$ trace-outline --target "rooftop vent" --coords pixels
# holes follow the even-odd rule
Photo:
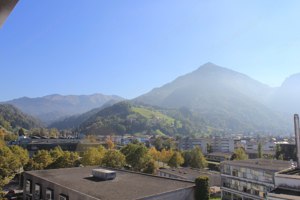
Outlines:
[[[115,179],[116,175],[116,172],[114,171],[103,169],[92,169],[92,173],[93,177],[98,179],[101,180],[111,180]]]

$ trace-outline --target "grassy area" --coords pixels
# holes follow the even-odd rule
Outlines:
[[[155,111],[140,107],[134,107],[133,106],[132,111],[138,113],[148,119],[156,119],[154,118],[158,119],[165,120],[167,124],[174,124],[174,119],[170,117],[165,115],[158,111]]]
[[[211,200],[221,200],[221,197],[213,197],[211,198],[209,199]]]

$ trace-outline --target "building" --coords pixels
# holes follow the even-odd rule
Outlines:
[[[187,167],[183,167],[185,168],[174,168],[164,169],[160,169],[157,171],[157,175],[170,178],[174,178],[179,179],[193,181],[200,176],[208,176],[209,178],[209,185],[210,187],[215,186],[221,187],[221,177],[219,172],[212,171],[204,169],[202,170],[198,169],[194,169]]]
[[[300,133],[299,122],[299,118],[298,114],[295,114],[294,117],[295,138],[296,146],[296,151],[297,168],[290,170],[285,170],[275,173],[275,177],[274,178],[276,189],[268,193],[268,200],[299,200],[300,198]]]
[[[207,152],[207,144],[209,144],[210,143],[208,138],[193,138],[187,137],[180,140],[178,146],[180,150],[190,150],[198,146],[202,151],[202,153],[206,154]]]
[[[114,170],[116,174],[114,180],[103,180],[92,176],[92,170],[96,167],[84,167],[82,168],[71,168],[48,170],[44,170],[25,172],[24,175],[24,193],[23,199],[39,199],[80,200],[100,200],[98,199],[121,200],[143,199],[152,200],[156,199],[173,200],[194,200],[194,182],[176,179],[173,179],[122,170]]]
[[[286,170],[279,172],[275,173],[275,179],[274,177],[275,183],[276,189],[275,189],[269,193],[268,194],[268,200],[299,200],[300,198],[300,169],[294,169],[292,170]]]
[[[234,152],[234,139],[230,138],[229,138],[216,137],[212,139],[211,143],[212,151],[215,152],[221,152],[225,153],[230,152]]]
[[[287,161],[276,160],[256,159],[252,159],[248,160],[243,160],[225,161],[221,163],[221,182],[222,200],[230,200],[234,199],[239,200],[257,200],[266,199],[267,193],[275,189],[274,176],[275,173],[285,169],[292,168],[291,162]]]

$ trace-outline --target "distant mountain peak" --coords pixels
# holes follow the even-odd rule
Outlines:
[[[294,74],[285,79],[286,80],[282,83],[282,87],[290,87],[295,86],[293,87],[298,87],[300,83],[300,73],[296,73],[298,74]]]

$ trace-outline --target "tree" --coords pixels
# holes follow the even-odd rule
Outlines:
[[[155,148],[159,151],[161,151],[163,148],[163,142],[161,137],[157,137],[154,142],[153,145],[154,143]]]
[[[262,144],[260,142],[258,145],[258,158],[262,158],[263,156],[262,148]]]
[[[209,181],[208,183],[209,178],[206,176],[201,176],[195,179],[195,194],[194,192],[195,196],[195,200],[209,200],[210,198],[209,185]]]
[[[53,162],[54,162],[59,158],[64,155],[64,151],[62,150],[60,146],[58,146],[56,147],[50,151],[50,154],[52,158]]]
[[[153,159],[156,161],[159,161],[160,159],[160,152],[158,151],[157,150],[155,147],[151,147],[148,152],[149,154],[152,158]]]
[[[79,165],[79,156],[77,152],[64,151],[62,156],[61,156],[57,159],[50,165],[49,164],[49,168],[63,168],[74,167]]]
[[[29,160],[29,156],[28,151],[19,146],[14,145],[10,147],[11,150],[15,157],[16,160],[17,158],[20,162],[22,167],[26,165],[27,164]]]
[[[39,150],[33,157],[31,162],[28,163],[32,165],[27,167],[32,167],[33,170],[39,170],[47,168],[51,163],[52,165],[53,160],[50,154],[47,150]]]
[[[21,160],[17,158],[17,160],[10,148],[5,145],[6,146],[1,147],[0,150],[0,182],[1,180],[0,187],[4,186],[1,184],[7,184],[19,170],[22,166]]]
[[[57,138],[59,135],[59,131],[55,128],[51,128],[49,132],[49,137],[52,137]]]
[[[107,153],[105,153],[102,161],[102,165],[106,167],[117,168],[122,168],[125,164],[125,157],[120,151],[112,149],[109,150],[105,152]]]
[[[282,150],[279,144],[276,144],[275,151],[275,158],[278,160],[283,160]]]
[[[102,146],[98,147],[99,148],[94,147],[88,148],[83,154],[81,161],[81,163],[85,166],[91,165],[89,166],[96,165],[101,165],[101,163],[105,153],[105,148]]]
[[[133,170],[140,171],[144,168],[151,158],[150,157],[148,154],[148,149],[142,144],[133,144],[131,143],[122,148],[121,151],[125,156],[126,158],[126,163],[130,165],[131,166]]]
[[[212,148],[211,144],[207,143],[207,151],[208,153],[212,153]]]
[[[180,165],[184,163],[184,159],[181,154],[182,153],[180,153],[176,151],[175,151],[169,161],[168,164],[170,167],[176,167],[176,168],[180,166]]]
[[[143,169],[143,173],[154,174],[155,174],[158,168],[158,167],[154,160],[153,159],[149,160],[148,164],[147,162],[145,168]]]
[[[107,149],[113,149],[115,145],[114,144],[113,142],[110,138],[106,140]]]
[[[248,159],[248,155],[246,154],[244,149],[242,148],[237,148],[234,152],[234,153],[231,158],[231,160],[244,160]]]
[[[196,147],[191,151],[191,155],[190,166],[194,168],[205,168],[207,166],[207,162],[200,148],[198,146]]]
[[[25,132],[23,128],[20,128],[18,132],[19,137],[20,136],[24,136],[25,134]]]
[[[173,152],[174,151],[170,150],[163,149],[160,154],[160,159],[165,165],[165,163],[167,164],[171,158],[173,154]]]
[[[192,157],[192,155],[191,151],[187,150],[188,151],[184,151],[182,154],[182,155],[184,159],[183,167],[184,166],[185,167],[190,166],[191,161]]]

